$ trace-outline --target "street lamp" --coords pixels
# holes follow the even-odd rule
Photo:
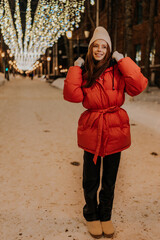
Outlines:
[[[88,38],[90,33],[89,31],[85,30],[84,33],[85,38]]]
[[[40,78],[42,75],[42,63],[39,64],[40,72]]]
[[[55,42],[52,49],[52,60],[53,58],[52,65],[52,72],[54,76],[58,76],[59,72],[58,65],[58,42]]]
[[[1,54],[2,59],[3,58],[5,57],[5,53],[3,51]]]
[[[72,31],[68,30],[66,33],[66,35],[68,39],[72,39]]]
[[[50,69],[50,65],[51,57],[48,56],[47,59],[47,64],[48,76],[48,81],[49,79]]]
[[[54,69],[55,71],[54,75],[56,76],[56,72],[58,69],[57,65]]]
[[[13,64],[12,60],[8,60],[10,61],[7,63],[9,63],[9,67],[10,73],[12,72],[12,68]]]
[[[73,46],[72,35],[72,31],[68,31],[67,30],[66,35],[69,41],[69,66],[73,66]]]

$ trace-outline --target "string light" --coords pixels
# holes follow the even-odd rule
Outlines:
[[[26,24],[24,40],[24,45],[22,41],[23,37],[21,21],[20,15],[19,0],[16,0],[15,5],[15,12],[14,16],[15,20],[15,28],[14,26],[12,17],[11,12],[9,6],[8,0],[1,0],[0,9],[0,25],[2,32],[3,37],[5,42],[8,46],[15,58],[18,68],[23,70],[32,69],[34,64],[45,52],[48,47],[52,47],[55,42],[57,42],[58,38],[65,34],[67,30],[73,31],[75,27],[78,28],[81,20],[81,13],[85,11],[84,4],[85,0],[75,0],[71,1],[67,0],[39,0],[35,14],[34,19],[33,25],[32,27],[31,8],[31,0],[27,0],[26,20]]]
[[[93,5],[95,4],[95,0],[90,0],[90,4]]]
[[[0,16],[1,32],[3,36],[4,41],[11,51],[12,54],[15,55],[17,51],[18,52],[20,51],[20,47],[17,38],[16,31],[14,27],[14,26],[10,9],[9,5],[8,0],[1,0],[0,9]]]
[[[23,35],[21,21],[20,13],[19,0],[16,0],[15,5],[15,11],[14,15],[16,28],[17,29],[18,39],[19,46],[21,50],[21,54],[22,53],[23,47],[22,43]]]
[[[32,18],[31,17],[31,0],[28,0],[27,2],[26,17],[26,25],[25,32],[24,47],[24,53],[27,53],[27,48],[30,37],[31,25]]]

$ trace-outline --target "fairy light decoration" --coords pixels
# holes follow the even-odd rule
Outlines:
[[[90,0],[90,4],[93,5],[95,4],[95,0]]]
[[[75,27],[78,28],[81,20],[81,13],[83,13],[85,9],[84,4],[85,0],[71,0],[73,1],[65,0],[39,0],[32,25],[31,10],[31,0],[27,0],[26,19],[26,25],[25,29],[24,42],[23,41],[22,23],[21,25],[20,11],[19,0],[16,0],[15,5],[15,11],[14,16],[15,22],[15,26],[14,26],[10,8],[8,0],[1,0],[0,7],[0,26],[4,41],[8,46],[15,58],[16,62],[18,68],[24,70],[24,71],[32,69],[34,64],[45,52],[48,47],[52,47],[55,42],[57,42],[58,38],[65,34],[65,32],[69,30],[73,31]]]

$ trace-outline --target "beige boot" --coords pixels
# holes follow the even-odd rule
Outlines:
[[[102,233],[102,228],[101,224],[99,220],[95,220],[97,221],[87,221],[87,226],[88,230],[92,237],[96,238],[100,238],[101,237],[103,232]]]
[[[101,222],[103,232],[105,237],[111,238],[114,234],[114,228],[112,222],[113,221],[103,221],[105,222]]]

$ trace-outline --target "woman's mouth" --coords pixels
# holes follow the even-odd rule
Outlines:
[[[104,55],[102,54],[96,53],[98,54],[94,54],[98,57],[100,57]]]

